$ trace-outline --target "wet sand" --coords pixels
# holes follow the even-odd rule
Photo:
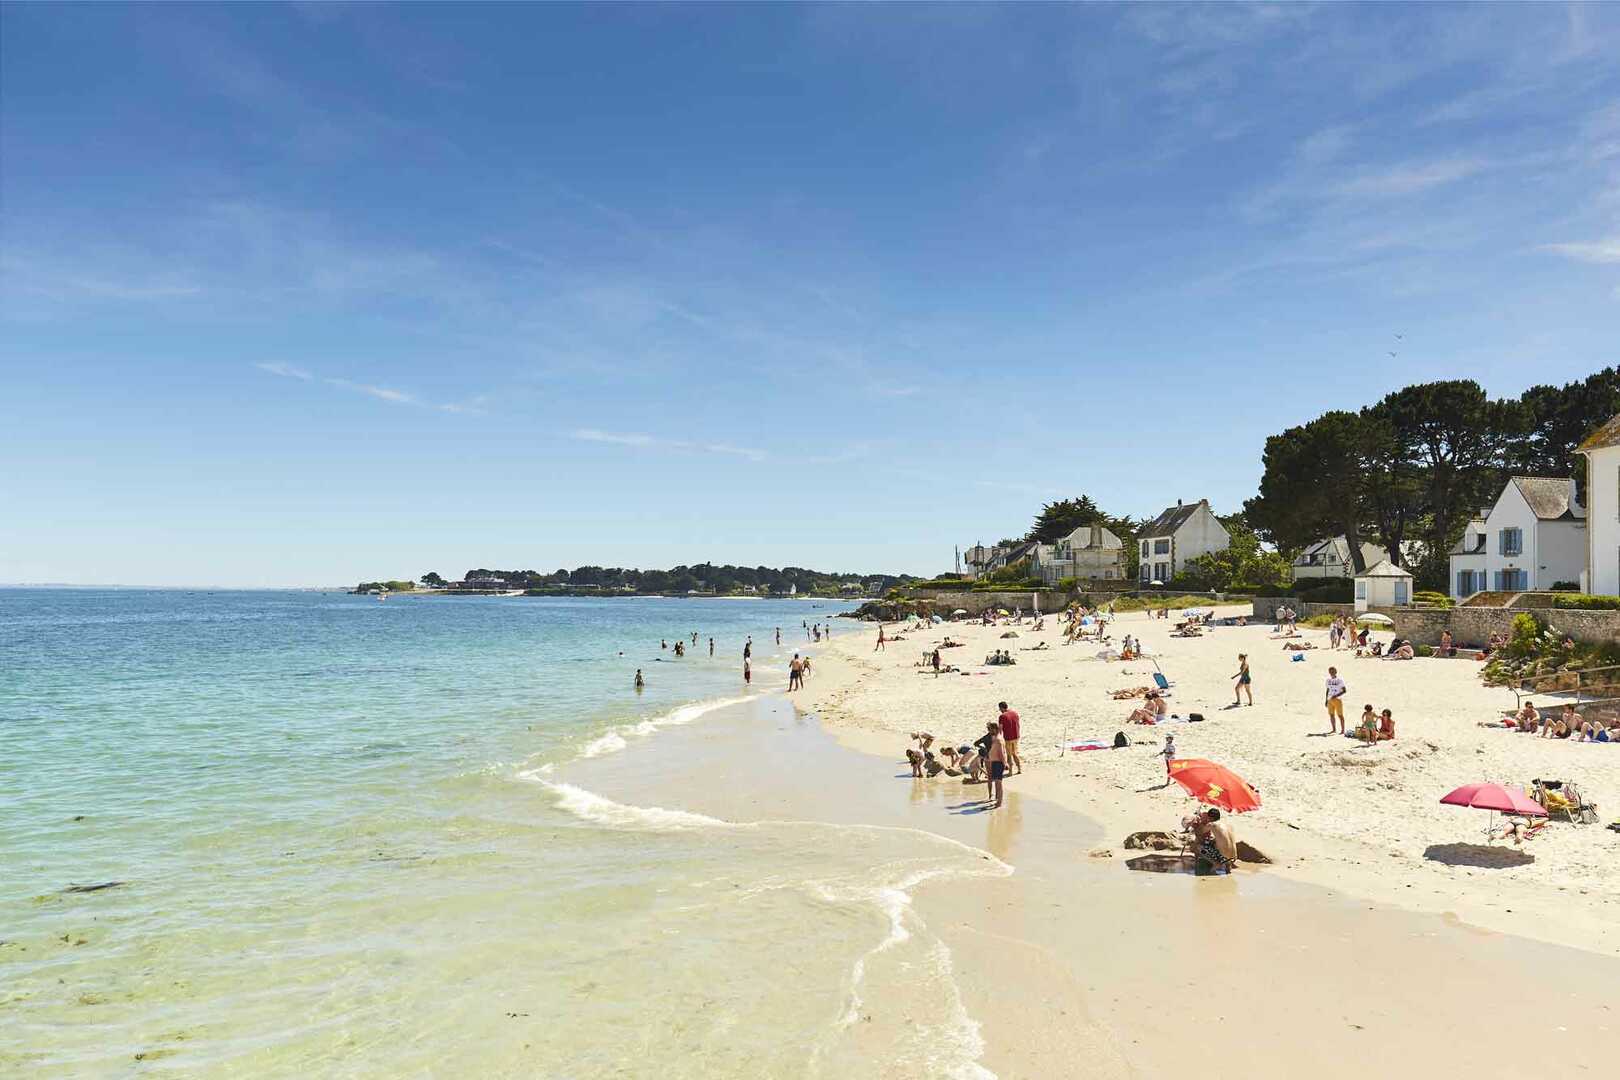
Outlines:
[[[569,781],[626,804],[676,808],[730,821],[797,821],[916,830],[919,851],[932,845],[925,832],[967,845],[1014,867],[1010,876],[941,876],[913,888],[916,923],[943,943],[962,1008],[979,1027],[978,1074],[1014,1077],[1163,1075],[1192,1069],[1205,1076],[1359,1076],[1431,1070],[1506,1076],[1558,1065],[1563,1072],[1606,1072],[1620,1048],[1614,988],[1620,985],[1620,960],[1462,925],[1457,919],[1381,906],[1248,867],[1229,878],[1134,872],[1119,857],[1091,858],[1108,841],[1097,822],[1020,791],[1014,778],[1003,810],[985,811],[978,790],[955,779],[913,780],[904,762],[850,750],[778,696],[727,709],[620,753],[571,766]],[[862,1001],[839,1071],[848,1075],[969,1075],[904,1058],[905,1027],[929,1021],[938,996],[907,993],[907,960],[892,971],[881,995]],[[796,940],[792,927],[782,927],[782,949],[848,948],[849,942]]]

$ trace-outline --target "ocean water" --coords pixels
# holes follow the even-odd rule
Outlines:
[[[0,1073],[97,1076],[151,1068],[182,1075],[850,1076],[977,1075],[978,1026],[963,1013],[943,944],[925,934],[909,908],[912,888],[939,875],[1011,872],[979,850],[912,830],[694,813],[681,805],[681,784],[767,791],[775,779],[726,756],[727,738],[793,716],[780,702],[787,650],[807,645],[802,626],[840,610],[834,602],[452,597],[363,598],[331,593],[0,589]],[[696,631],[701,642],[681,661],[659,645]],[[753,637],[755,685],[742,685],[741,649]]]

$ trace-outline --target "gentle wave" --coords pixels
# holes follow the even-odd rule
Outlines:
[[[558,808],[588,822],[613,829],[665,833],[695,830],[833,829],[843,831],[889,832],[914,835],[972,856],[978,865],[930,867],[908,871],[892,882],[851,884],[847,882],[805,881],[795,883],[828,903],[872,905],[888,920],[886,936],[852,962],[845,1005],[832,1026],[839,1033],[858,1023],[864,1002],[862,991],[871,961],[926,932],[926,924],[913,908],[913,890],[929,880],[951,877],[1006,877],[1016,872],[1014,867],[986,851],[936,833],[908,827],[795,820],[734,822],[688,811],[626,805],[570,784],[544,779],[538,769],[517,774],[542,785],[555,795]],[[929,943],[928,958],[949,999],[948,1015],[924,1041],[932,1050],[945,1052],[946,1060],[940,1062],[941,1075],[968,1080],[994,1080],[994,1075],[978,1061],[985,1048],[980,1024],[966,1010],[955,978],[951,952],[942,940],[935,938]],[[768,887],[785,887],[780,881]]]
[[[662,728],[687,725],[716,710],[743,703],[753,699],[754,694],[735,697],[695,702],[680,706],[666,713],[631,724],[620,726],[591,740],[579,751],[579,757],[587,759],[624,750],[628,745],[628,737],[646,737],[655,734]]]

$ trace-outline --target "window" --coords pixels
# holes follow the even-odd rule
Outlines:
[[[1162,582],[1168,582],[1170,576],[1168,573],[1168,564],[1164,562],[1158,562],[1154,564],[1155,566],[1155,577]]]
[[[1170,550],[1170,540],[1166,538],[1164,539],[1158,539],[1154,541],[1154,554],[1167,554]]]
[[[1499,531],[1499,554],[1506,556],[1516,556],[1522,554],[1522,530],[1518,528],[1505,528]]]
[[[1470,596],[1484,587],[1483,573],[1470,570],[1465,570],[1458,573],[1457,596],[1462,597]]]
[[[1150,580],[1151,572],[1150,565],[1144,562],[1140,565],[1139,572],[1139,581],[1146,582]]]
[[[1367,582],[1364,578],[1355,580],[1355,598],[1358,600],[1366,600],[1368,595]]]
[[[1142,540],[1140,546],[1140,553],[1142,557],[1147,557],[1150,553],[1148,540]]]

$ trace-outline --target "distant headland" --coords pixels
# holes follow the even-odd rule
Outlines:
[[[359,582],[351,591],[356,594],[433,593],[465,595],[616,596],[836,597],[845,598],[880,596],[892,588],[919,580],[912,575],[837,573],[790,567],[778,569],[706,563],[663,570],[646,570],[589,566],[554,571],[469,569],[459,581],[448,580],[435,571],[413,580],[394,579]]]

